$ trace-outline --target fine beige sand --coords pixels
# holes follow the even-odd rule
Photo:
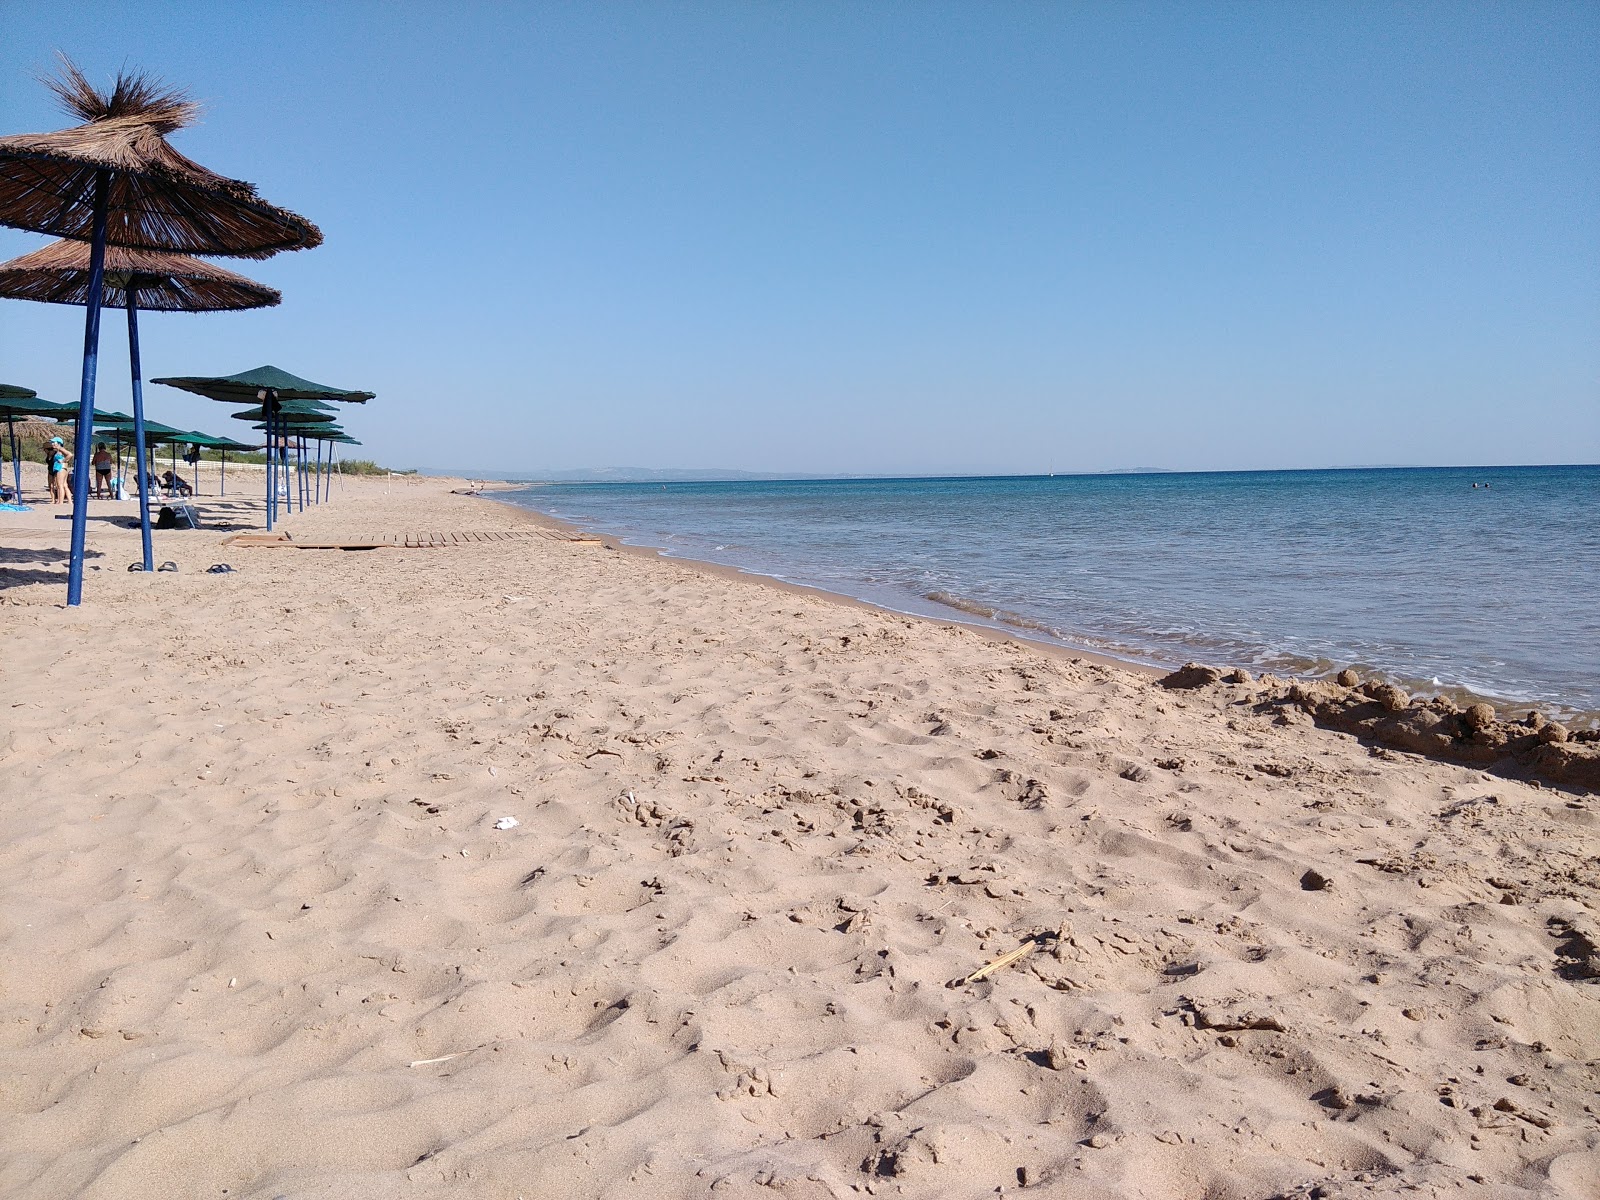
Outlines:
[[[155,552],[180,572],[134,575],[133,504],[93,505],[85,606],[63,607],[67,524],[48,509],[0,516],[0,1195],[31,1198],[746,1197],[1580,1197],[1600,1195],[1599,810],[1587,798],[1375,747],[1258,709],[1246,684],[1170,693],[1135,672],[564,536],[509,505],[446,493],[458,480],[347,481],[329,505],[284,522],[301,539],[415,532],[518,531],[526,536],[439,549],[322,551],[227,546],[220,531],[159,533]],[[257,522],[260,503],[203,501],[211,520]],[[1026,946],[1023,957],[968,982],[984,965]]]

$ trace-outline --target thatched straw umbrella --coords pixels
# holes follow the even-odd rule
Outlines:
[[[278,477],[275,472],[279,464],[280,450],[276,442],[276,417],[290,402],[330,400],[361,404],[375,397],[373,392],[341,389],[315,383],[269,365],[226,377],[174,377],[152,380],[227,403],[244,403],[259,401],[265,418],[268,447],[266,518],[268,530],[272,529],[276,518]],[[283,467],[287,469],[286,455]]]
[[[139,74],[120,75],[110,92],[98,91],[73,64],[63,59],[62,78],[47,82],[69,112],[83,123],[66,131],[0,137],[0,223],[91,244],[76,458],[86,460],[95,386],[105,249],[108,244],[151,250],[257,258],[318,245],[322,235],[310,221],[261,201],[251,185],[214,174],[171,148],[165,137],[195,120],[197,107],[186,95]],[[75,479],[68,605],[81,603],[88,492],[86,471],[79,469]]]
[[[221,267],[186,255],[109,245],[104,250],[101,305],[125,308],[127,314],[133,410],[133,440],[140,473],[139,508],[144,571],[154,570],[148,490],[143,484],[147,459],[137,314],[139,310],[195,312],[230,311],[276,306],[281,300],[281,293]],[[49,303],[88,305],[90,295],[91,247],[84,242],[61,240],[0,265],[0,296]]]

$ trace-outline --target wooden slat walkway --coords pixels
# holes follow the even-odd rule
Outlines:
[[[228,539],[225,544],[244,546],[308,549],[444,548],[530,540],[542,540],[583,545],[600,545],[600,539],[540,529],[359,534],[316,538],[297,538],[285,533],[254,533],[240,534]]]

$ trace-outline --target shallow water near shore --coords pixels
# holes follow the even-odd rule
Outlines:
[[[1164,666],[1195,660],[1315,677],[1351,664],[1418,690],[1481,696],[1506,706],[1531,705],[1589,724],[1600,697],[1600,466],[1568,466],[654,484],[555,484],[502,493],[501,498],[632,543],[825,589],[900,611],[973,621],[1134,661]]]

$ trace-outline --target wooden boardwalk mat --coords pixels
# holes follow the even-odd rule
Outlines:
[[[298,538],[286,533],[244,533],[227,539],[224,544],[243,546],[308,549],[443,548],[531,540],[542,540],[581,545],[601,545],[601,539],[539,529],[501,531],[462,531],[343,535]]]

